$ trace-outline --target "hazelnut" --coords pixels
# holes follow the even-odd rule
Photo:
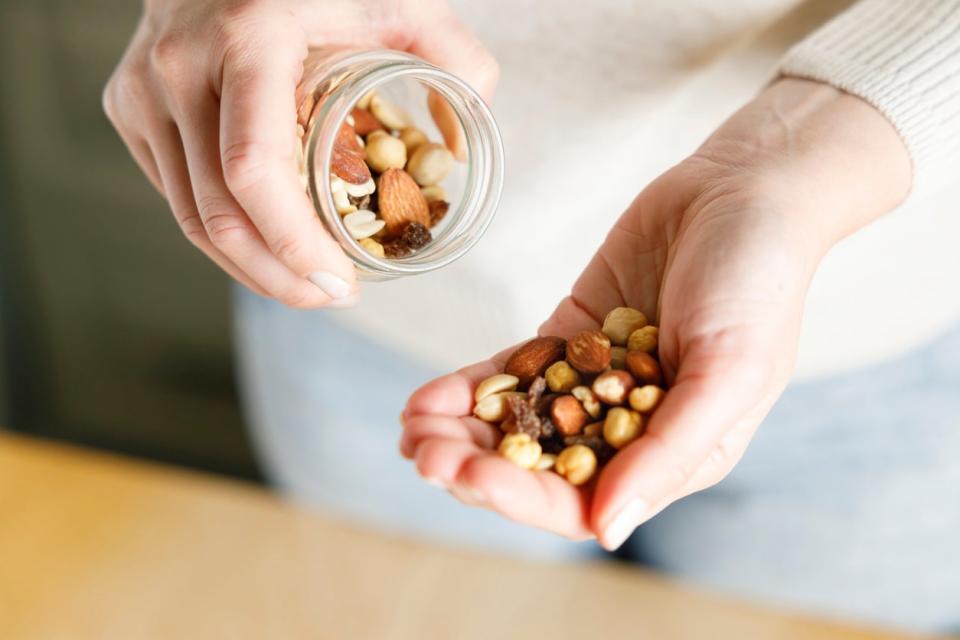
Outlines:
[[[446,177],[453,167],[455,161],[451,152],[443,145],[435,143],[427,143],[419,146],[410,158],[406,167],[407,171],[419,185],[424,186],[436,185]]]
[[[658,385],[662,383],[662,373],[660,365],[654,357],[647,353],[640,351],[629,351],[627,355],[627,368],[633,375],[636,379],[638,383],[645,385],[649,384]]]
[[[632,376],[626,371],[616,370],[612,370],[604,373],[597,377],[593,383],[592,388],[594,394],[604,402],[610,405],[621,405],[626,402],[629,394],[636,384]]]
[[[383,245],[371,238],[364,238],[359,241],[359,244],[369,253],[379,258],[385,258],[385,253]]]
[[[403,169],[407,161],[407,151],[402,141],[389,135],[375,136],[368,141],[366,149],[366,161],[370,168],[378,173],[382,173],[389,169]]]
[[[563,395],[553,401],[550,408],[550,417],[559,432],[565,436],[577,435],[588,422],[590,417],[578,400],[571,395]]]
[[[544,375],[547,368],[564,357],[566,341],[557,337],[547,336],[533,339],[522,345],[510,356],[505,365],[504,372],[518,377],[520,386],[524,387],[530,384],[536,377]]]
[[[398,130],[409,126],[411,120],[409,116],[405,111],[382,96],[378,92],[372,96],[368,106],[370,111],[385,128],[393,130]]]
[[[583,373],[599,373],[603,371],[609,366],[612,356],[610,341],[605,334],[597,330],[589,330],[579,333],[569,340],[567,344],[567,360],[574,368]]]
[[[548,367],[545,373],[546,382],[551,391],[558,393],[567,393],[580,383],[580,374],[566,362],[561,360]]]
[[[542,471],[550,470],[554,467],[557,457],[553,454],[546,453],[542,454],[540,458],[534,467],[535,470]]]
[[[512,391],[516,389],[519,383],[519,379],[515,376],[507,374],[501,373],[486,378],[477,385],[474,396],[476,401],[479,402],[488,396],[505,391]]]
[[[490,423],[499,423],[503,421],[508,417],[509,411],[508,397],[513,396],[526,397],[526,394],[521,392],[507,391],[490,394],[477,401],[473,411],[473,416]]]
[[[605,318],[602,329],[603,333],[607,335],[613,345],[626,346],[628,339],[632,332],[648,324],[646,316],[641,312],[635,309],[627,307],[618,307],[609,312]]]
[[[658,344],[658,338],[659,330],[657,326],[650,325],[638,329],[631,333],[628,339],[628,349],[631,351],[640,351],[650,353],[656,351]]]
[[[602,408],[599,400],[589,387],[583,385],[572,388],[571,393],[581,404],[585,410],[592,418],[596,418],[600,415]]]
[[[627,348],[619,346],[613,346],[611,349],[611,359],[610,368],[617,370],[626,370],[626,360]]]
[[[666,392],[658,386],[652,385],[645,385],[631,390],[629,397],[629,405],[635,410],[642,413],[650,413],[657,407],[664,397]]]
[[[399,131],[399,138],[405,146],[409,157],[412,156],[413,152],[420,146],[429,142],[427,136],[421,131],[414,127],[405,127]]]
[[[541,457],[542,449],[539,443],[534,440],[528,435],[524,433],[512,433],[504,436],[498,448],[499,454],[521,468],[530,469],[535,467]]]
[[[643,430],[643,417],[638,413],[622,407],[615,407],[609,411],[604,422],[603,431],[604,439],[613,447],[620,449],[639,437]]]
[[[428,203],[437,202],[448,202],[447,194],[443,187],[436,185],[424,187],[420,191]]]
[[[588,481],[595,473],[597,466],[597,459],[592,449],[582,444],[576,444],[564,449],[556,458],[554,470],[575,486],[581,485]]]

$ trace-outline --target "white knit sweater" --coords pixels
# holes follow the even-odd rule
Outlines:
[[[507,180],[498,219],[479,246],[459,263],[428,276],[368,286],[360,308],[334,315],[347,325],[444,371],[487,356],[531,334],[566,293],[620,213],[648,182],[695,149],[722,120],[757,93],[775,70],[834,84],[867,100],[890,118],[910,148],[915,168],[915,185],[932,192],[935,184],[949,187],[935,199],[913,197],[910,203],[842,243],[827,258],[812,286],[801,341],[800,376],[818,376],[875,362],[912,348],[960,319],[958,288],[960,223],[960,187],[955,172],[960,157],[960,0],[862,0],[831,21],[837,3],[827,0],[799,4],[792,0],[487,0],[453,0],[458,11],[488,45],[501,62],[502,80],[494,106],[507,151]]]

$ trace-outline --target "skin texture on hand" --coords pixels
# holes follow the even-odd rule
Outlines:
[[[389,48],[409,51],[463,78],[489,100],[498,77],[497,63],[441,0],[147,0],[143,16],[127,51],[104,90],[103,109],[151,183],[167,200],[185,237],[225,271],[257,293],[273,297],[292,307],[351,306],[359,293],[353,265],[323,226],[302,188],[295,162],[296,124],[295,92],[309,47]]]
[[[821,259],[835,242],[900,203],[910,189],[911,167],[906,149],[892,126],[867,103],[827,86],[797,79],[780,79],[725,123],[697,152],[650,184],[623,214],[567,297],[540,329],[538,334],[568,337],[581,330],[599,328],[607,310],[629,305],[660,321],[660,358],[671,389],[642,437],[623,449],[602,471],[593,489],[575,489],[553,473],[521,470],[489,450],[499,438],[496,429],[469,416],[474,385],[500,369],[509,350],[490,360],[428,383],[411,397],[403,415],[402,453],[415,461],[420,474],[473,504],[482,504],[511,518],[576,539],[596,536],[607,549],[619,546],[634,528],[676,500],[721,481],[739,460],[757,428],[783,390],[793,369],[806,291]]]

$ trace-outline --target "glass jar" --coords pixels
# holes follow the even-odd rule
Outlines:
[[[362,279],[381,280],[423,273],[446,266],[467,253],[479,240],[493,219],[502,189],[503,173],[503,148],[498,128],[488,107],[477,93],[460,79],[412,55],[390,50],[328,52],[313,50],[305,62],[303,79],[297,91],[298,125],[302,155],[300,168],[306,189],[321,220],[355,264]],[[432,241],[409,256],[400,258],[379,257],[368,251],[351,235],[336,208],[331,188],[331,159],[336,135],[356,104],[375,90],[408,113],[414,125],[436,142],[444,137],[429,113],[428,95],[446,102],[455,118],[450,119],[460,130],[463,154],[441,186],[449,195],[450,209],[440,223],[432,229]]]

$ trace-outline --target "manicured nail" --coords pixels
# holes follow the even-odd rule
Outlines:
[[[308,278],[312,283],[320,288],[334,300],[340,300],[346,298],[351,295],[351,289],[349,284],[345,281],[332,273],[324,271],[320,271],[309,274]]]
[[[645,501],[638,499],[633,499],[616,515],[604,531],[601,542],[602,546],[609,551],[615,550],[623,544],[635,529],[644,519],[648,511],[648,507]]]
[[[465,504],[472,506],[482,507],[486,505],[486,500],[482,493],[478,491],[474,488],[463,484],[456,484],[447,488],[453,496]]]
[[[334,299],[326,305],[326,308],[331,309],[345,309],[354,307],[359,301],[359,294],[354,294],[341,299]]]
[[[437,487],[443,489],[447,488],[446,484],[440,480],[436,478],[430,477],[425,477],[423,480],[432,486]]]

